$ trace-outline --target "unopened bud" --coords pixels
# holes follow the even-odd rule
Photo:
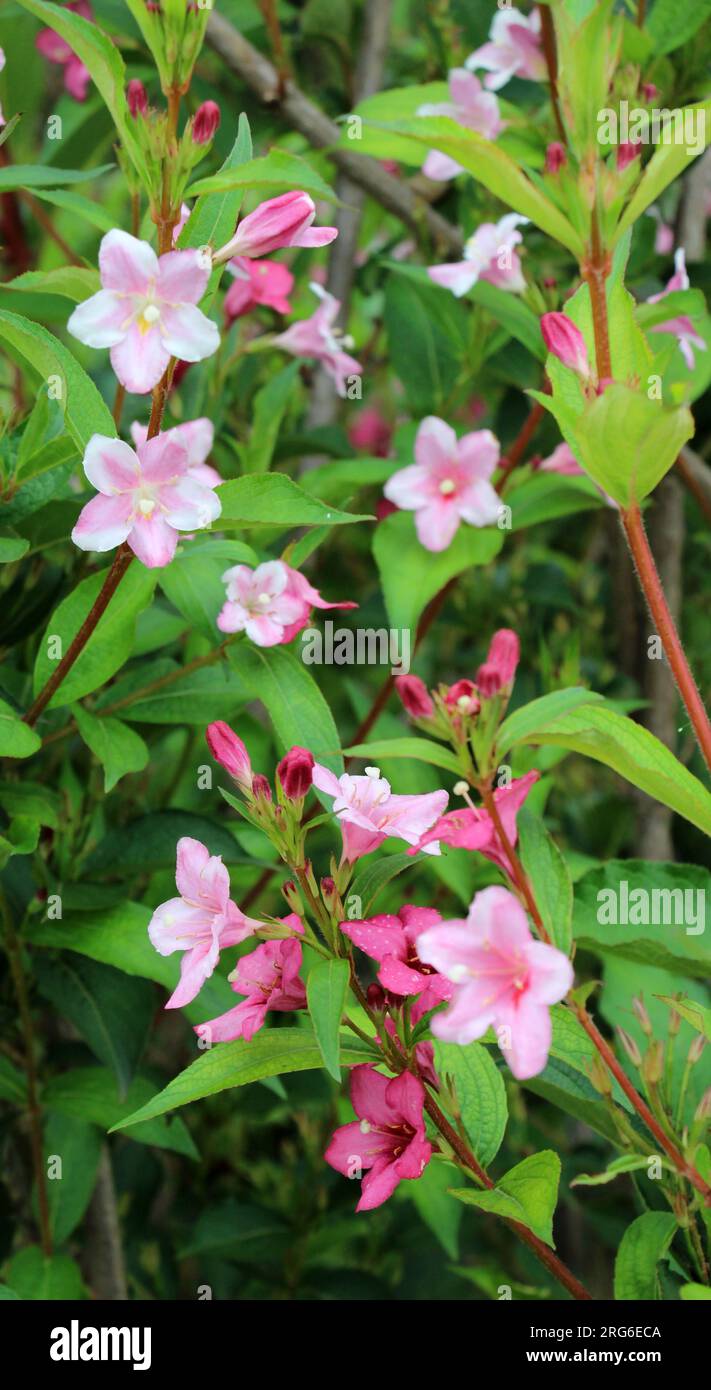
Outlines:
[[[558,142],[553,142],[547,145],[544,172],[550,174],[556,174],[566,164],[567,160],[566,150],[562,143]]]
[[[199,145],[205,145],[211,142],[220,124],[221,115],[219,106],[213,101],[208,100],[202,103],[195,115],[192,126],[192,135],[193,143]]]
[[[496,632],[492,638],[486,660],[479,668],[476,675],[476,684],[482,698],[491,698],[505,688],[509,688],[513,683],[520,656],[520,644],[517,634],[509,629],[501,629]]]
[[[341,902],[334,879],[330,876],[326,876],[321,879],[320,887],[322,899],[329,913],[337,912],[339,919],[342,915],[342,906]]]
[[[444,698],[446,707],[451,711],[455,711],[465,716],[474,716],[480,709],[480,704],[474,683],[466,679],[461,679],[448,688]]]
[[[271,788],[268,779],[262,774],[255,774],[252,781],[252,794],[256,800],[263,800],[267,802],[271,802],[272,798]]]
[[[703,1094],[694,1114],[694,1122],[705,1122],[711,1119],[711,1086]]]
[[[660,1040],[652,1041],[645,1054],[642,1065],[642,1075],[647,1084],[655,1087],[661,1080],[663,1072],[664,1056],[664,1047]]]
[[[618,1026],[617,1030],[619,1038],[630,1060],[634,1066],[639,1067],[642,1061],[640,1050],[636,1042],[629,1033],[621,1027]]]
[[[690,1065],[694,1065],[700,1060],[706,1043],[706,1039],[702,1034],[698,1034],[692,1041],[689,1048],[687,1061]]]
[[[373,1011],[380,1012],[384,1009],[386,1001],[386,995],[385,991],[381,985],[377,983],[372,983],[367,987],[366,996],[368,1005]]]
[[[550,312],[543,315],[540,322],[542,335],[549,352],[557,358],[565,366],[574,370],[585,379],[589,379],[591,375],[586,345],[581,330],[562,312]]]
[[[282,885],[281,890],[283,895],[292,912],[297,914],[299,917],[303,916],[304,910],[303,903],[296,884],[293,880],[288,880]]]
[[[146,90],[142,82],[138,79],[131,79],[127,85],[126,94],[127,102],[131,116],[135,119],[140,115],[144,115],[148,107],[148,98]]]
[[[632,1007],[646,1036],[651,1037],[653,1031],[651,1021],[645,1005],[642,996],[638,997],[633,997],[632,1002]]]
[[[282,758],[277,768],[277,775],[285,795],[290,800],[302,800],[312,786],[313,772],[315,761],[312,753],[306,748],[295,746]]]
[[[612,1092],[612,1082],[608,1071],[601,1059],[599,1054],[595,1053],[592,1060],[590,1070],[590,1077],[591,1083],[597,1092],[604,1096],[611,1096]]]
[[[414,718],[427,718],[433,715],[435,711],[434,704],[424,683],[419,677],[412,675],[403,675],[396,678],[394,683],[396,691],[407,713]]]
[[[681,1024],[681,1016],[676,1009],[672,1009],[670,1013],[668,1028],[668,1035],[675,1038],[679,1032]]]
[[[639,157],[641,148],[638,143],[627,141],[620,144],[617,149],[616,156],[616,168],[620,173],[631,164],[635,159]]]

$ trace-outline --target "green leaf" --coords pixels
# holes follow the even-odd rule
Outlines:
[[[379,740],[366,744],[358,744],[344,750],[345,756],[369,759],[371,763],[380,759],[397,758],[419,761],[442,768],[457,775],[461,774],[460,764],[455,754],[445,746],[424,738],[414,737],[399,737],[394,739]]]
[[[179,249],[209,245],[218,249],[228,241],[234,231],[238,218],[244,190],[240,187],[202,196],[198,198],[187,221],[182,230],[177,244]],[[223,173],[242,165],[252,158],[252,144],[249,122],[244,112],[239,117],[237,138],[219,173]],[[203,310],[208,308],[220,281],[223,267],[213,269],[202,304]],[[146,7],[139,1],[144,12]]]
[[[667,1252],[676,1231],[676,1220],[673,1214],[660,1211],[648,1211],[636,1219],[624,1233],[615,1262],[614,1287],[614,1299],[623,1301],[654,1300],[661,1298],[657,1269],[657,1264]]]
[[[156,1087],[144,1077],[135,1077],[123,1100],[118,1098],[114,1077],[107,1069],[99,1067],[80,1067],[63,1073],[53,1078],[43,1089],[43,1107],[50,1112],[96,1125],[104,1131],[121,1126],[126,1118],[132,1115],[135,1109],[148,1110],[156,1094]],[[198,1158],[198,1153],[182,1120],[176,1116],[169,1122],[141,1116],[145,1121],[129,1138],[193,1158]]]
[[[40,164],[31,165],[9,165],[0,169],[0,194],[12,191],[16,189],[56,188],[78,184],[94,180],[116,167],[112,163],[88,170],[66,170],[55,166]]]
[[[466,307],[448,292],[397,265],[386,281],[384,319],[386,329],[389,361],[405,390],[410,407],[420,415],[425,413],[444,414],[447,401],[462,373],[469,369],[468,317]]]
[[[249,474],[222,484],[217,490],[222,506],[222,513],[215,525],[216,530],[262,526],[286,529],[302,526],[340,525],[374,519],[368,516],[348,513],[327,505],[307,493],[286,475],[279,473]]]
[[[659,144],[645,168],[641,178],[628,203],[613,235],[613,244],[632,226],[648,207],[655,203],[665,188],[675,181],[688,165],[702,153],[706,141],[705,136],[700,146],[692,149],[686,145],[684,141]],[[699,121],[699,126],[692,129],[708,129],[711,125],[711,100],[706,100],[681,109],[679,113],[679,121]]]
[[[93,434],[97,433],[113,438],[116,434],[113,418],[94,384],[76,361],[69,350],[44,328],[17,314],[0,308],[0,336],[13,356],[17,355],[35,371],[45,388],[48,381],[52,377],[57,401],[64,410],[66,427],[75,443],[82,452]]]
[[[299,362],[293,362],[273,376],[255,395],[252,407],[252,423],[249,439],[243,450],[242,458],[243,472],[249,474],[265,472],[269,469],[285,411],[293,392],[299,371]]]
[[[481,279],[473,287],[469,293],[469,298],[488,312],[494,320],[507,330],[510,335],[525,346],[531,354],[540,361],[545,361],[547,353],[540,329],[540,322],[537,316],[520,297]]]
[[[686,406],[670,409],[640,391],[616,381],[587,406],[575,424],[574,432],[564,430],[568,442],[578,460],[598,485],[624,507],[643,501],[653,490],[673,465],[682,447],[694,434],[694,418]]]
[[[267,710],[280,742],[285,750],[296,744],[309,748],[316,759],[338,775],[344,770],[338,732],[331,712],[316,682],[299,659],[285,646],[262,648],[249,644],[241,644],[236,648],[229,648],[229,658],[253,698],[260,700]]]
[[[274,148],[268,155],[250,160],[235,167],[223,168],[214,174],[198,180],[188,188],[186,196],[202,195],[241,189],[275,190],[280,193],[293,189],[302,190],[316,198],[336,202],[336,194],[304,158]]]
[[[37,198],[64,211],[68,211],[105,233],[113,229],[116,225],[115,219],[107,209],[80,194],[58,190],[35,189],[34,193]],[[92,177],[96,171],[91,170]]]
[[[27,1082],[25,1076],[4,1054],[0,1054],[0,1099],[23,1106],[26,1104],[27,1092]]]
[[[711,1290],[708,1286],[696,1283],[688,1283],[679,1288],[679,1296],[682,1301],[711,1301]]]
[[[225,585],[221,577],[226,569],[238,563],[256,566],[259,562],[255,552],[239,540],[219,540],[214,536],[208,540],[178,547],[178,552],[170,564],[160,570],[158,576],[159,586],[176,609],[185,617],[191,628],[200,631],[214,643],[223,639],[215,621],[226,599]]]
[[[148,570],[141,564],[133,563],[128,569],[81,653],[49,703],[49,709],[66,705],[88,694],[109,680],[129,657],[133,643],[137,615],[150,603],[156,580],[155,572]],[[34,670],[34,692],[38,693],[56,669],[57,662],[66,652],[92,607],[105,582],[107,571],[103,570],[82,580],[53,613],[39,647]],[[61,642],[61,651],[57,654],[57,637]]]
[[[219,824],[205,816],[196,813],[168,809],[140,815],[120,826],[113,826],[92,850],[85,862],[87,875],[116,875],[118,863],[122,880],[128,875],[151,871],[159,867],[174,868],[177,841],[184,836],[201,840],[213,854],[219,854],[229,863],[244,862],[234,838],[225,824]]]
[[[711,973],[711,950],[706,929],[705,914],[711,880],[707,871],[697,866],[635,860],[611,860],[585,874],[576,885],[573,931],[578,946],[604,956],[611,955],[700,978],[708,978]]]
[[[83,740],[104,768],[104,789],[106,793],[110,792],[123,775],[145,769],[149,758],[149,750],[143,739],[133,730],[116,718],[101,718],[88,712],[77,704],[72,711]]]
[[[78,304],[101,289],[101,284],[98,271],[80,266],[67,266],[45,271],[37,271],[25,272],[7,283],[5,289],[20,292],[39,292],[58,295]]]
[[[218,664],[191,671],[181,669],[176,662],[165,658],[151,664],[150,670],[134,667],[101,697],[97,712],[105,705],[110,708],[115,700],[130,700],[121,710],[121,718],[133,723],[195,725],[204,729],[207,723],[220,719],[230,721],[249,698],[248,692],[235,671],[223,659]],[[165,685],[151,692],[148,688],[153,679],[161,679],[171,677]]]
[[[452,1078],[462,1123],[473,1151],[481,1166],[486,1168],[496,1156],[504,1136],[508,1117],[508,1110],[505,1087],[502,1075],[485,1046],[477,1042],[464,1046],[436,1041],[435,1046],[435,1063],[438,1076]]]
[[[554,945],[566,954],[570,951],[572,936],[573,889],[569,873],[563,856],[539,817],[524,808],[518,815],[519,853],[525,871],[531,882],[543,923]]]
[[[353,108],[353,113],[361,117],[364,124],[358,133],[357,152],[383,159],[395,159],[407,164],[416,166],[422,163],[425,153],[409,139],[402,139],[385,129],[380,129],[375,123],[415,119],[421,106],[427,104],[438,104],[450,101],[449,89],[446,82],[440,81],[398,87],[375,93],[361,101]],[[341,149],[354,150],[354,142],[346,119],[339,144]]]
[[[17,1298],[24,1300],[49,1301],[64,1301],[81,1299],[86,1295],[78,1265],[68,1255],[57,1255],[45,1256],[38,1246],[28,1246],[14,1255],[9,1264],[7,1274],[12,1290]]]
[[[68,1019],[86,1041],[98,1060],[114,1070],[120,1094],[125,1095],[144,1048],[155,1009],[156,994],[149,983],[71,951],[52,961],[40,956],[37,963],[37,977],[41,994],[52,1003],[60,1014]]]
[[[505,496],[506,504],[511,508],[511,529],[515,532],[554,519],[603,506],[604,500],[591,480],[586,476],[574,476],[559,475],[545,471],[536,473],[507,489]]]
[[[367,916],[381,890],[395,877],[417,863],[415,857],[405,852],[369,859],[356,875],[348,891],[348,901],[358,897],[361,901],[361,907],[356,914],[358,918]]]
[[[504,1218],[522,1223],[549,1246],[555,1248],[552,1232],[552,1220],[556,1205],[561,1168],[560,1158],[553,1151],[544,1150],[525,1159],[508,1172],[491,1191],[478,1191],[473,1188],[453,1189],[452,1193],[458,1200]]]
[[[280,1028],[262,1029],[249,1043],[242,1039],[212,1047],[180,1074],[160,1093],[135,1113],[120,1121],[114,1128],[123,1128],[147,1121],[176,1108],[220,1091],[291,1072],[318,1069],[323,1065],[322,1053],[312,1029],[297,1027]],[[341,1043],[341,1063],[347,1067],[372,1060],[372,1051],[356,1037],[344,1036]]]
[[[34,729],[22,722],[21,718],[6,701],[0,699],[0,755],[15,758],[24,758],[30,756],[41,747],[41,739]]]
[[[697,0],[692,7],[680,7],[677,0],[655,0],[651,14],[645,22],[645,31],[652,37],[655,56],[669,53],[685,44],[711,16],[711,0]]]
[[[29,541],[8,529],[0,533],[0,563],[13,563],[24,555],[29,548]]]
[[[462,525],[447,550],[437,553],[426,551],[417,538],[412,515],[401,512],[389,516],[376,527],[373,543],[373,551],[380,575],[389,620],[392,627],[414,630],[421,614],[429,601],[450,580],[473,566],[487,564],[500,552],[504,535],[503,531],[490,527],[480,529]]]
[[[307,982],[307,1001],[314,1032],[326,1070],[336,1081],[340,1082],[340,1027],[349,986],[350,968],[347,960],[319,960],[310,971]]]
[[[101,1153],[101,1139],[97,1129],[76,1119],[55,1114],[50,1116],[44,1128],[43,1145],[51,1233],[55,1245],[61,1245],[71,1234],[83,1217],[92,1195]],[[33,1203],[37,1207],[36,1191]]]
[[[696,1001],[688,998],[676,998],[671,996],[659,995],[658,997],[677,1012],[711,1043],[711,1009]]]
[[[610,1163],[605,1171],[593,1175],[581,1173],[570,1182],[570,1187],[581,1186],[595,1186],[606,1185],[620,1175],[638,1171],[648,1171],[650,1161],[659,1161],[666,1165],[666,1160],[662,1159],[658,1155],[648,1156],[632,1154],[624,1154]]]
[[[463,1212],[460,1204],[452,1200],[451,1193],[452,1182],[459,1176],[457,1168],[445,1161],[430,1161],[417,1181],[405,1183],[398,1189],[402,1198],[411,1198],[422,1219],[436,1237],[450,1259],[458,1259],[459,1229]]]

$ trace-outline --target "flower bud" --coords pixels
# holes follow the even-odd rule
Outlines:
[[[263,774],[255,774],[252,780],[252,793],[256,801],[262,799],[268,802],[272,802],[272,794],[270,785],[268,779]]]
[[[304,798],[311,787],[313,778],[314,758],[310,750],[295,745],[286,755],[277,766],[277,774],[285,795],[289,800],[300,800]]]
[[[229,260],[234,256],[260,257],[287,246],[315,247],[327,244],[337,236],[337,228],[312,228],[316,205],[305,191],[293,190],[264,202],[242,219],[233,236],[215,255],[216,265]]]
[[[304,910],[303,903],[296,884],[293,880],[287,880],[281,887],[282,893],[288,905],[293,913],[300,917],[303,916]]]
[[[508,629],[501,629],[495,633],[491,641],[486,661],[479,667],[476,677],[476,684],[481,696],[490,698],[499,693],[502,688],[510,688],[513,682],[520,656],[520,643],[516,633]]]
[[[253,790],[253,781],[251,765],[247,749],[242,741],[224,721],[216,721],[207,726],[206,739],[212,755],[228,772],[243,790],[248,793]]]
[[[653,1031],[651,1021],[645,1005],[642,996],[638,997],[633,997],[632,1002],[632,1008],[646,1036],[651,1038]]]
[[[629,142],[623,142],[618,146],[616,156],[616,168],[620,173],[640,155],[640,143],[627,141]]]
[[[657,1086],[662,1079],[664,1059],[664,1047],[661,1041],[657,1040],[652,1042],[648,1048],[642,1064],[642,1074],[646,1083],[651,1086]]]
[[[372,983],[367,987],[366,996],[367,1002],[369,1006],[373,1011],[380,1012],[384,1009],[386,1002],[386,995],[385,991],[381,985],[376,983]]]
[[[131,116],[135,119],[145,114],[148,107],[148,98],[146,90],[142,82],[138,79],[132,79],[128,82],[126,93],[127,102]]]
[[[407,713],[414,718],[427,718],[432,716],[435,712],[434,704],[424,683],[419,677],[412,675],[397,676],[394,683],[396,691]]]
[[[479,712],[480,704],[474,683],[467,679],[461,679],[448,688],[444,698],[445,705],[451,711],[464,716],[472,716]]]
[[[591,375],[586,345],[582,334],[576,325],[564,313],[550,312],[543,315],[540,322],[542,335],[547,348],[563,365],[574,370],[587,381]]]
[[[700,1059],[706,1043],[706,1039],[702,1034],[698,1034],[692,1041],[689,1048],[687,1061],[691,1065],[696,1064]]]
[[[211,142],[219,126],[221,118],[220,107],[213,101],[209,100],[202,103],[198,109],[193,119],[192,130],[192,139],[194,144],[205,145]]]
[[[630,1060],[634,1066],[639,1067],[642,1061],[641,1053],[637,1044],[630,1034],[626,1032],[623,1028],[618,1026],[617,1031],[620,1040]]]
[[[644,99],[647,103],[651,103],[657,96],[659,90],[655,84],[650,82],[642,84],[642,94]]]
[[[703,1094],[694,1114],[694,1123],[705,1122],[711,1118],[711,1086]]]
[[[555,174],[567,163],[567,157],[565,148],[561,142],[552,142],[547,146],[544,173]]]
[[[592,1059],[590,1070],[590,1080],[596,1091],[603,1096],[612,1096],[612,1082],[608,1071],[597,1052]]]

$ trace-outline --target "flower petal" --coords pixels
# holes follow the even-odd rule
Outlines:
[[[217,326],[196,307],[191,304],[184,304],[162,310],[160,324],[162,343],[169,353],[182,361],[197,362],[213,354],[219,346],[220,338]]]
[[[148,242],[141,240],[118,228],[114,228],[103,237],[99,249],[99,267],[104,290],[113,290],[123,295],[136,294],[141,295],[146,293],[150,285],[157,278],[159,266],[158,258]]]
[[[156,386],[166,370],[170,355],[161,340],[157,325],[152,327],[146,332],[141,332],[136,323],[132,321],[123,339],[111,348],[111,361],[114,372],[127,391],[138,394],[146,394]]]
[[[172,559],[177,545],[178,535],[159,513],[155,512],[149,518],[139,513],[135,519],[127,540],[136,557],[148,568],[158,568],[166,566]]]
[[[67,330],[81,342],[92,348],[102,348],[113,347],[122,341],[131,319],[132,309],[131,302],[109,290],[103,289],[78,305],[71,315],[67,323]]]
[[[184,305],[196,305],[205,293],[210,276],[210,269],[197,249],[190,248],[166,253],[160,257],[157,270],[156,296],[161,301],[173,306]]]
[[[85,475],[98,491],[108,497],[132,491],[139,483],[139,463],[137,455],[131,447],[119,439],[94,434],[87,444],[83,462]]]
[[[133,503],[131,495],[107,497],[99,493],[84,506],[71,533],[73,543],[83,550],[102,552],[112,549],[125,541],[131,531]]]

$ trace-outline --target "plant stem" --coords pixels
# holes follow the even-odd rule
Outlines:
[[[556,37],[550,9],[547,4],[541,4],[538,8],[538,12],[541,18],[541,40],[548,73],[551,101],[556,125],[562,144],[567,147],[567,136],[561,113],[558,88],[558,71]]]
[[[511,473],[522,460],[525,452],[539,424],[545,413],[544,407],[537,401],[533,406],[519,434],[503,459],[501,466],[502,471],[495,489],[498,493],[502,494]]]

